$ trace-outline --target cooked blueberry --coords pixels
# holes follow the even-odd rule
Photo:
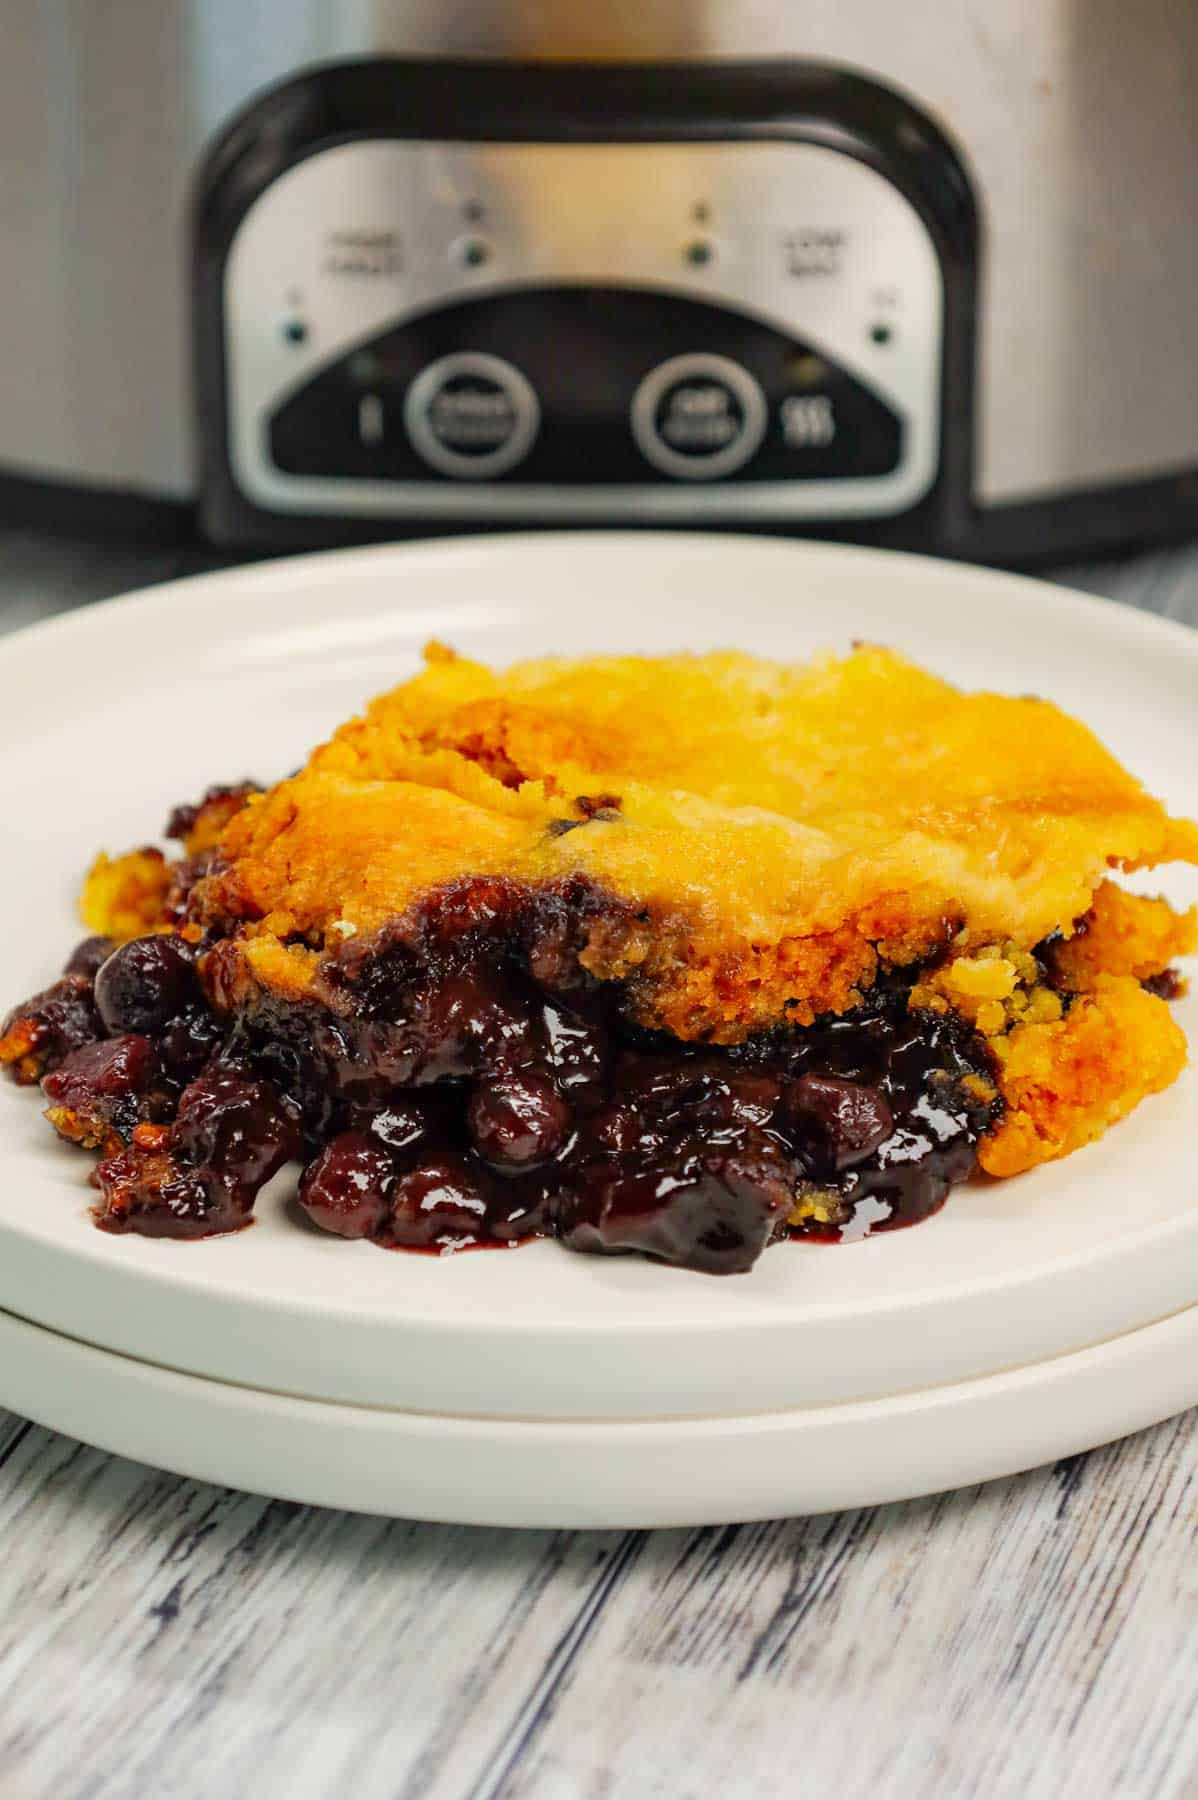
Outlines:
[[[193,856],[187,856],[172,865],[171,884],[163,904],[164,918],[177,928],[192,921],[193,901],[196,889],[209,872],[216,851],[210,849]]]
[[[168,1078],[179,1085],[186,1085],[201,1072],[225,1035],[226,1027],[201,1003],[188,1007],[164,1029],[157,1041],[163,1069]]]
[[[368,1018],[329,1018],[313,1022],[309,1043],[330,1084],[352,1095],[365,1091],[404,1086],[415,1080],[422,1061],[422,1037],[412,1023]]]
[[[420,1248],[454,1248],[487,1236],[487,1197],[481,1180],[464,1157],[448,1154],[425,1160],[397,1176],[390,1194],[390,1218],[383,1234],[396,1245]]]
[[[586,1186],[562,1204],[561,1229],[567,1245],[583,1251],[615,1252],[638,1251],[667,1262],[705,1272],[728,1274],[747,1271],[782,1225],[795,1197],[795,1169],[781,1151],[762,1140],[736,1151],[711,1152],[696,1141],[684,1153],[624,1172],[589,1171]]]
[[[286,1029],[288,1036],[269,1036],[264,1039],[256,1032],[252,1036],[252,1060],[255,1073],[268,1081],[294,1103],[300,1111],[306,1132],[314,1139],[321,1138],[342,1121],[338,1090],[338,1071],[330,1067],[328,1056],[319,1050],[316,1043],[317,1033],[303,1014],[288,1018],[284,1015],[279,1024],[280,1031]],[[226,1060],[237,1061],[236,1046],[231,1043]]]
[[[523,1059],[534,1043],[534,1026],[531,1012],[520,995],[502,981],[484,970],[447,977],[430,988],[422,1022],[427,1033],[427,1070],[443,1068],[445,1073],[462,1074],[481,1067],[503,1066]]]
[[[603,1151],[622,1155],[646,1144],[649,1127],[644,1115],[634,1105],[618,1104],[609,1107],[592,1117],[587,1126],[587,1136]]]
[[[681,1091],[677,1099],[709,1132],[725,1141],[741,1136],[748,1129],[769,1126],[782,1103],[782,1091],[779,1082],[767,1076],[700,1065],[696,1070],[693,1082]]]
[[[143,1035],[128,1034],[117,1038],[97,1041],[72,1052],[57,1069],[43,1078],[43,1090],[51,1100],[73,1105],[88,1097],[116,1098],[145,1091],[157,1077],[159,1070],[153,1043]]]
[[[152,1043],[145,1036],[128,1035],[79,1047],[42,1080],[43,1091],[51,1103],[47,1115],[61,1136],[86,1147],[119,1146],[142,1120],[162,1116],[166,1096],[159,1087],[160,1067]]]
[[[562,1006],[547,1001],[541,1009],[546,1049],[546,1060],[557,1090],[570,1098],[577,1098],[601,1086],[607,1069],[610,1054],[607,1035],[602,1028]]]
[[[0,1026],[0,1068],[6,1068],[20,1086],[37,1082],[46,1071],[54,1069],[76,1049],[103,1036],[103,1026],[94,1004],[91,979],[81,974],[67,974],[48,989],[15,1008]]]
[[[354,1109],[354,1125],[393,1152],[413,1150],[428,1138],[430,1127],[430,1105],[421,1097],[400,1094],[388,1101]]]
[[[395,1163],[380,1141],[360,1131],[346,1131],[333,1138],[303,1172],[298,1189],[298,1200],[311,1219],[324,1230],[350,1239],[375,1235],[389,1213],[389,1193],[395,1177]]]
[[[85,938],[76,946],[64,968],[64,973],[70,975],[81,975],[93,982],[99,969],[116,947],[113,938],[98,935]]]
[[[192,948],[176,935],[165,933],[134,939],[120,946],[102,965],[95,979],[95,1001],[103,1023],[110,1033],[133,1032],[155,1035],[199,996]]]
[[[895,1224],[911,1225],[931,1216],[943,1206],[952,1185],[967,1178],[973,1169],[975,1153],[972,1140],[962,1133],[957,1142],[943,1151],[929,1155],[924,1139],[921,1151],[906,1164],[893,1162],[883,1169],[867,1168],[850,1199],[854,1202],[854,1220],[840,1235],[846,1237],[863,1236]]]
[[[134,1144],[99,1163],[93,1173],[93,1182],[102,1198],[93,1215],[101,1229],[157,1237],[200,1238],[238,1229],[248,1221],[249,1208],[207,1172],[180,1165],[166,1149]]]
[[[680,1105],[698,1103],[709,1094],[712,1084],[709,1072],[695,1057],[659,1054],[643,1057],[627,1058],[619,1071],[619,1088],[634,1104],[655,1112],[674,1110]]]
[[[1186,982],[1177,969],[1167,968],[1142,979],[1142,984],[1147,991],[1164,1000],[1171,1002],[1183,997],[1186,991]]]
[[[543,1177],[536,1174],[509,1177],[495,1184],[496,1190],[489,1200],[486,1218],[486,1237],[505,1244],[552,1232],[558,1192],[557,1170]]]
[[[235,1070],[212,1067],[187,1087],[180,1099],[172,1137],[173,1148],[191,1165],[205,1167],[221,1180],[241,1191],[250,1202],[258,1189],[301,1150],[301,1136],[295,1114],[269,1083],[244,1076]]]
[[[835,1170],[844,1170],[863,1160],[890,1136],[894,1126],[893,1112],[878,1088],[857,1083],[838,1077],[808,1073],[799,1078],[790,1089],[790,1104],[800,1122],[810,1120],[815,1123],[823,1149]]]
[[[571,1121],[567,1106],[546,1076],[526,1070],[494,1077],[479,1083],[467,1107],[467,1120],[473,1142],[486,1161],[500,1168],[527,1168],[550,1159],[564,1143]]]
[[[524,1061],[536,1045],[533,1014],[517,991],[485,966],[468,972],[439,970],[411,982],[391,999],[388,1017],[371,1017],[331,1028],[343,1036],[353,1061],[354,1079],[376,1077],[398,1085],[414,1081],[423,1084],[471,1075],[480,1070]]]
[[[743,1126],[765,1126],[773,1120],[781,1104],[782,1096],[781,1084],[773,1078],[761,1075],[736,1074],[728,1078],[728,1098],[726,1104],[730,1122]]]

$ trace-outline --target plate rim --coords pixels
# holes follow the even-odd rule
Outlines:
[[[1067,605],[1109,624],[1117,618],[1131,637],[1158,638],[1198,660],[1198,626],[1149,612],[1126,601],[1090,594],[1040,576],[915,552],[766,533],[582,528],[459,533],[303,552],[168,578],[26,624],[0,637],[0,668],[31,645],[100,629],[113,612],[153,615],[199,588],[238,590],[268,589],[279,581],[346,563],[364,568],[396,559],[452,561],[472,551],[541,555],[568,545],[584,544],[593,549],[628,551],[737,549],[822,560],[901,566],[940,582],[953,571],[1042,609],[1046,601]]]
[[[569,1529],[655,1529],[777,1518],[886,1504],[1017,1474],[1155,1425],[1198,1402],[1198,1305],[1145,1327],[1033,1366],[877,1400],[736,1416],[582,1422],[451,1416],[330,1403],[229,1384],[121,1355],[0,1310],[0,1398],[47,1428],[181,1475],[293,1501],[389,1516],[504,1528]]]

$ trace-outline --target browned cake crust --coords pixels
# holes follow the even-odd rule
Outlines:
[[[223,843],[224,865],[201,890],[203,915],[243,926],[246,978],[302,994],[313,976],[312,948],[379,929],[425,893],[465,872],[546,884],[579,874],[628,904],[625,923],[587,948],[586,963],[600,979],[626,981],[638,1019],[682,1038],[733,1042],[784,1017],[796,1025],[854,1006],[882,969],[1010,940],[1026,950],[1085,915],[1103,873],[1198,855],[1198,827],[1170,817],[1083,727],[1044,701],[964,694],[885,650],[868,647],[791,669],[736,655],[525,664],[500,675],[438,651],[423,675],[384,696],[312,755],[307,768],[235,817]]]

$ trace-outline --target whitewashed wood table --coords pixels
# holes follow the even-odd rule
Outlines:
[[[647,1533],[514,1533],[391,1522],[274,1503],[151,1471],[0,1413],[0,1795],[5,1800],[102,1800],[350,1797],[354,1800],[743,1800],[873,1796],[1170,1800],[1198,1795],[1198,1413],[1119,1444],[1018,1478],[909,1504],[776,1524]],[[0,629],[184,568],[178,553],[95,549],[0,532]],[[1170,550],[1059,577],[1198,625],[1198,550]]]

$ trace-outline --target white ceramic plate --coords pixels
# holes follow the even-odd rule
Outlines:
[[[1152,1424],[1198,1401],[1198,1306],[1099,1346],[1006,1373],[880,1400],[707,1419],[612,1421],[523,1421],[429,1414],[307,1400],[187,1375],[101,1350],[0,1312],[0,1362],[5,1397],[17,1411],[101,1447],[193,1477],[291,1500],[388,1515],[485,1525],[560,1528],[651,1528],[761,1519],[879,1504],[1004,1476],[1086,1450]]]
[[[1096,1146],[1020,1180],[958,1189],[941,1215],[916,1229],[841,1248],[789,1243],[769,1251],[750,1275],[721,1281],[630,1259],[582,1258],[551,1244],[436,1261],[319,1236],[290,1215],[285,1177],[260,1201],[255,1228],[229,1239],[187,1245],[101,1235],[89,1224],[85,1158],[54,1140],[28,1091],[0,1090],[0,1307],[76,1339],[198,1376],[316,1400],[514,1421],[706,1418],[866,1401],[1034,1364],[1139,1328],[1198,1301],[1198,1086],[1191,1072]],[[498,662],[545,651],[664,650],[732,645],[789,659],[860,636],[890,643],[960,683],[1049,695],[1096,726],[1118,754],[1176,809],[1198,813],[1194,736],[1198,635],[1123,608],[999,574],[864,551],[725,537],[573,535],[482,539],[325,555],[192,580],[75,614],[0,643],[0,766],[5,770],[7,879],[0,894],[0,1005],[53,978],[76,935],[72,897],[95,848],[119,849],[155,834],[171,805],[222,779],[278,777],[370,693],[412,672],[430,634]],[[1194,872],[1170,870],[1160,879],[1177,900],[1198,898]],[[1191,999],[1180,1012],[1193,1033],[1198,1009]]]

